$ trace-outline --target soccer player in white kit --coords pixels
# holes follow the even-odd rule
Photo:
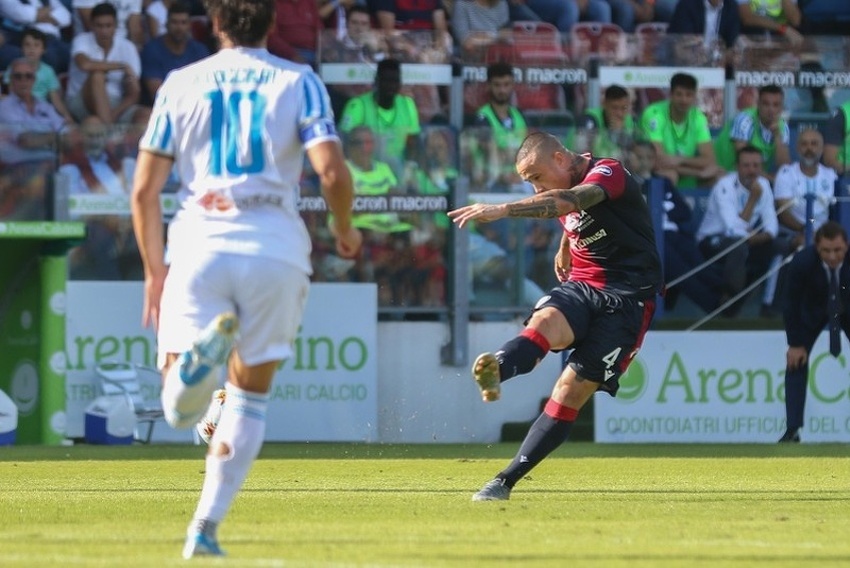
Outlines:
[[[141,141],[131,201],[134,227],[145,269],[144,325],[153,324],[158,334],[159,365],[163,370],[163,408],[172,427],[191,428],[207,409],[222,364],[228,367],[227,399],[207,454],[205,479],[197,508],[189,527],[183,556],[222,555],[215,533],[262,446],[269,387],[279,363],[290,356],[309,288],[311,240],[297,208],[304,151],[318,175],[330,210],[338,255],[349,258],[360,252],[361,234],[351,225],[352,181],[341,150],[327,91],[311,69],[271,55],[264,46],[275,17],[274,0],[207,0],[206,7],[222,49],[217,54],[169,74],[158,93],[146,132]],[[168,264],[166,263],[160,193],[174,166],[182,183],[178,195],[179,209],[168,229]]]

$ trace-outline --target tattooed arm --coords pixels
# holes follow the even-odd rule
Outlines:
[[[502,204],[473,204],[448,212],[448,216],[461,228],[474,219],[484,222],[494,221],[505,217],[520,218],[558,218],[574,211],[586,209],[601,202],[606,199],[606,193],[600,186],[593,184],[584,184],[568,189],[552,189],[514,202]]]
[[[543,192],[516,202],[506,204],[508,211],[506,217],[557,218],[575,211],[586,209],[603,201],[607,197],[604,191],[599,185],[589,184],[583,184],[570,189],[554,189]]]

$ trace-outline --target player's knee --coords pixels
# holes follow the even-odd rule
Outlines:
[[[215,442],[209,446],[208,455],[211,456],[221,458],[226,458],[230,456],[232,452],[232,450],[229,444],[222,442]]]

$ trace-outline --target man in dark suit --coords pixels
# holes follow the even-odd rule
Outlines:
[[[702,46],[709,51],[709,60],[713,53],[715,46],[724,47],[727,53],[731,52],[739,36],[741,24],[736,0],[707,0],[710,7],[706,7],[706,0],[679,0],[677,4],[667,30],[667,34],[683,34],[703,36]],[[695,51],[688,49],[691,54]],[[676,36],[671,36],[674,41]]]
[[[785,389],[787,430],[778,442],[800,442],[799,429],[803,427],[803,423],[809,365],[809,355],[817,338],[832,316],[843,333],[850,338],[850,311],[843,308],[850,305],[850,256],[848,252],[848,236],[841,224],[828,220],[815,232],[814,244],[799,251],[788,265],[787,294],[783,315],[788,347],[786,355]],[[830,301],[830,277],[838,277],[837,308],[831,316]],[[835,357],[841,344],[837,344],[835,351],[831,345],[830,350]]]

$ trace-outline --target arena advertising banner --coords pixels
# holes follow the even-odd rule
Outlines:
[[[312,284],[303,324],[294,347],[295,355],[284,364],[275,377],[267,417],[266,439],[270,441],[375,441],[377,437],[377,293],[374,284]],[[67,368],[66,385],[67,434],[69,438],[83,437],[85,409],[98,396],[98,380],[94,371],[95,361],[131,362],[153,367],[156,360],[156,346],[153,331],[141,327],[143,282],[67,282]],[[153,441],[192,441],[191,432],[173,430],[163,422],[155,425]],[[155,380],[143,383],[146,399],[157,400],[159,396],[158,384]]]
[[[670,85],[670,79],[676,73],[685,72],[696,77],[700,89],[723,89],[725,82],[725,72],[724,68],[704,67],[696,67],[684,69],[673,67],[646,67],[624,66],[599,66],[599,79],[602,86],[617,84],[627,88],[656,88],[667,89]]]
[[[643,347],[622,379],[620,391],[615,399],[601,394],[595,397],[595,439],[600,443],[775,443],[785,431],[784,374],[786,344],[784,333],[779,331],[739,332],[649,332]],[[843,352],[837,359],[829,355],[827,334],[822,334],[812,351],[804,427],[800,434],[804,442],[850,442],[850,352],[845,342]]]

